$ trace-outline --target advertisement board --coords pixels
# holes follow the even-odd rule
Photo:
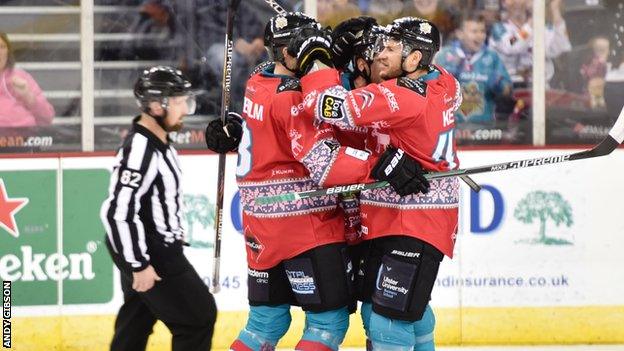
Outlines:
[[[624,168],[623,152],[617,151],[609,157],[526,169],[476,175],[472,177],[484,187],[478,195],[462,185],[459,234],[453,259],[444,258],[431,300],[437,317],[436,339],[439,344],[554,343],[624,343],[624,272],[624,258],[619,253],[624,245],[624,223],[618,220],[619,212],[616,200],[624,191],[618,175]],[[117,274],[103,245],[104,230],[99,218],[99,208],[107,193],[112,156],[87,158],[3,159],[0,165],[0,275],[4,281],[11,281],[13,344],[16,349],[33,350],[64,346],[74,349],[106,349],[113,329],[114,315],[123,301]],[[229,155],[226,173],[223,233],[221,257],[221,292],[215,296],[220,311],[214,342],[215,347],[227,347],[244,324],[247,310],[246,283],[247,275],[240,201],[234,178],[236,155]],[[213,155],[183,155],[182,161],[185,211],[184,218],[190,247],[184,251],[206,283],[210,282],[213,247],[217,157]],[[463,167],[566,153],[571,150],[519,151],[473,151],[460,153]],[[281,346],[294,346],[303,326],[301,312],[294,309],[295,319]],[[358,315],[353,315],[345,345],[358,346],[364,341]],[[167,349],[170,336],[160,324],[150,340],[156,349]],[[57,330],[53,334],[38,333],[39,330]]]

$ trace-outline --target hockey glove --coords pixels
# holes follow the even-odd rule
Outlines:
[[[335,68],[344,69],[354,57],[356,45],[362,45],[362,38],[363,32],[377,24],[376,20],[374,18],[366,16],[362,16],[354,18],[348,19],[340,23],[332,32],[332,51]]]
[[[350,61],[354,55],[354,46],[358,39],[350,32],[347,32],[337,37],[334,37],[331,48],[334,66],[339,69],[343,69],[347,67]]]
[[[328,66],[333,67],[331,52],[331,37],[326,29],[320,29],[312,27],[305,27],[298,30],[290,41],[287,48],[288,54],[297,59],[297,66],[295,70],[298,76],[302,76],[308,73],[313,66],[315,61],[318,60]]]
[[[207,127],[205,133],[206,144],[208,149],[217,153],[225,153],[236,150],[240,141],[242,134],[242,119],[239,114],[233,112],[229,112],[225,125],[223,125],[221,119],[216,119],[210,122]]]
[[[405,153],[402,149],[398,149],[393,147],[388,147],[381,157],[371,172],[372,178],[382,181],[387,181],[398,194],[402,196],[419,193],[428,193],[430,185],[429,182],[424,176],[425,172],[418,162]]]

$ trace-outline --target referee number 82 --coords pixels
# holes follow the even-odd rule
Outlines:
[[[139,172],[133,172],[129,170],[123,170],[121,173],[119,180],[121,184],[132,187],[136,188],[139,187],[142,176]]]

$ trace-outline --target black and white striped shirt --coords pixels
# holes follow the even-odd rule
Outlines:
[[[107,238],[113,250],[124,258],[134,271],[140,271],[149,265],[150,259],[146,242],[156,240],[167,246],[177,241],[183,241],[184,231],[181,221],[182,213],[182,204],[181,173],[179,160],[176,150],[171,146],[164,143],[146,128],[136,123],[138,118],[134,120],[132,131],[127,136],[117,154],[109,188],[109,195],[101,207],[101,218],[107,233]]]

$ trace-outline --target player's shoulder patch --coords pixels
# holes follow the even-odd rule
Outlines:
[[[302,90],[301,85],[299,79],[290,77],[286,77],[282,78],[281,83],[278,85],[276,93],[279,93],[287,91],[296,91],[301,92]]]
[[[397,85],[411,90],[417,93],[422,96],[426,96],[427,86],[428,85],[424,82],[416,80],[406,77],[402,77],[397,80]]]

